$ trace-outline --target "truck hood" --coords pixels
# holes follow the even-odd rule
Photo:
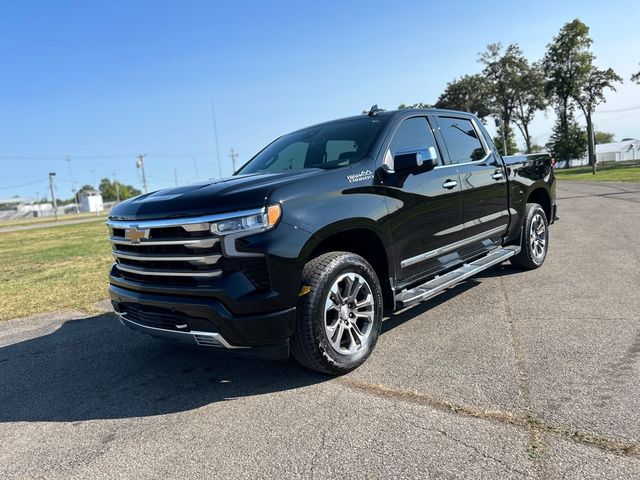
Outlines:
[[[125,201],[114,207],[109,218],[116,220],[146,220],[162,218],[170,218],[189,217],[231,212],[263,207],[269,194],[274,188],[287,184],[303,177],[307,177],[323,171],[319,169],[306,169],[292,172],[264,173],[234,176],[186,186],[162,190],[138,196]]]

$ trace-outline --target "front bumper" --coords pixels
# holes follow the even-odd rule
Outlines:
[[[296,311],[295,307],[269,313],[248,315],[232,315],[219,301],[207,298],[194,298],[171,295],[162,295],[137,292],[110,285],[110,297],[115,311],[125,325],[136,330],[155,336],[201,346],[215,347],[240,353],[250,353],[264,351],[272,351],[271,357],[288,357],[288,339],[293,333],[295,325]]]

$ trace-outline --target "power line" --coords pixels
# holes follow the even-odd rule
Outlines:
[[[621,109],[611,110],[598,110],[594,111],[594,114],[599,113],[616,113],[630,111],[640,109],[640,106],[636,106],[634,107],[630,107]]]
[[[0,190],[5,190],[21,188],[37,184],[41,182],[42,178],[39,179],[34,181],[19,185],[10,186],[6,186],[0,187]]]

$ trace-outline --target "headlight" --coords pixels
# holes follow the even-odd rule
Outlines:
[[[226,219],[215,223],[211,223],[210,228],[211,232],[218,235],[224,235],[236,233],[265,231],[274,227],[280,219],[282,211],[280,204],[275,204],[267,207],[258,213],[235,218]]]

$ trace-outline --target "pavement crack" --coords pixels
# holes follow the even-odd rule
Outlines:
[[[524,353],[516,325],[503,277],[499,277],[500,290],[503,296],[506,316],[506,321],[509,331],[511,341],[512,349],[514,353],[516,370],[518,375],[518,388],[523,399],[529,433],[529,444],[527,450],[528,456],[534,463],[539,478],[547,478],[543,461],[543,455],[547,448],[544,431],[533,427],[528,419],[533,418],[533,409],[531,392],[529,380],[529,374],[525,359]]]
[[[551,434],[565,438],[584,445],[596,447],[608,453],[636,458],[640,458],[640,443],[636,441],[621,441],[557,425],[546,423],[532,414],[519,415],[512,412],[496,410],[484,410],[471,406],[460,404],[415,391],[402,390],[377,384],[373,384],[349,377],[338,377],[333,383],[360,392],[391,400],[408,402],[430,407],[441,412],[510,425],[517,428],[524,428],[534,432],[538,435]],[[529,455],[539,455],[540,451],[528,451]]]
[[[498,463],[508,471],[518,473],[527,477],[527,473],[521,470],[514,468],[506,463],[500,458],[491,455],[484,452],[474,445],[466,442],[458,437],[452,435],[445,430],[437,428],[430,428],[419,424],[409,419],[405,416],[401,415],[402,419],[408,424],[414,426],[415,428],[439,434],[464,447],[475,452],[482,457],[488,460]]]

